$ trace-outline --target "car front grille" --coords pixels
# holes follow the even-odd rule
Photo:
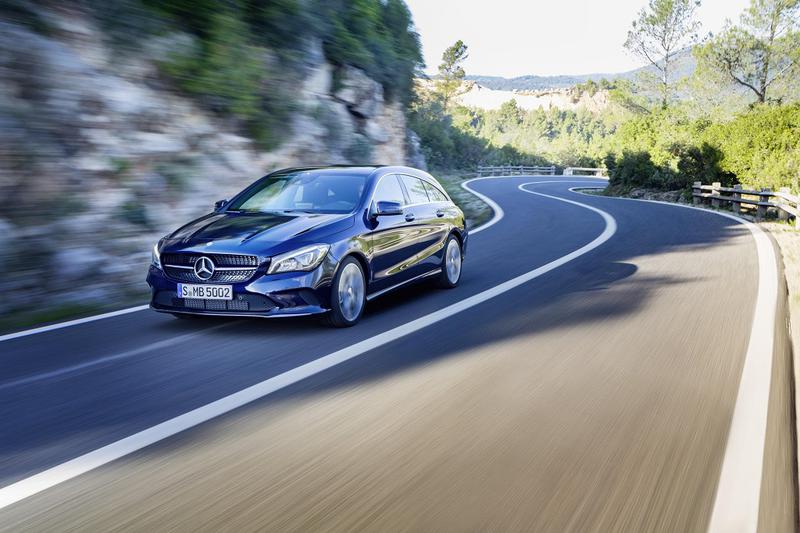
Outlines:
[[[227,254],[211,254],[189,253],[166,253],[161,256],[162,263],[165,264],[181,266],[193,266],[196,260],[203,256],[209,257],[214,263],[216,267],[235,267],[254,268],[258,266],[258,260],[257,256],[249,255]]]
[[[185,299],[183,300],[185,308],[212,311],[250,311],[250,306],[248,301],[238,300],[214,300],[192,299]]]
[[[224,254],[172,253],[167,253],[161,255],[161,261],[166,275],[174,281],[192,283],[238,283],[247,281],[252,278],[258,267],[258,257],[250,255]],[[202,256],[209,258],[214,265],[214,272],[210,279],[204,280],[198,277],[194,270],[194,264]]]

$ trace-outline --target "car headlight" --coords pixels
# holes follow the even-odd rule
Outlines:
[[[267,274],[296,271],[310,271],[317,267],[325,257],[330,247],[328,244],[317,244],[275,256],[272,259]]]
[[[160,257],[159,248],[160,241],[155,244],[152,250],[151,261],[151,265],[161,270],[162,266],[160,261]]]

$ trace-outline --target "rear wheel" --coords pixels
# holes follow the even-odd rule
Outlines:
[[[454,288],[458,283],[461,275],[463,258],[462,253],[461,246],[457,238],[452,235],[448,239],[445,246],[441,272],[438,279],[438,286],[442,288]]]
[[[331,291],[330,300],[331,310],[326,316],[327,323],[335,327],[349,327],[355,325],[360,319],[363,313],[366,301],[366,284],[364,272],[359,262],[351,256],[343,260],[337,273],[331,285]]]

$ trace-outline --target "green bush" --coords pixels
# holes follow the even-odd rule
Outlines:
[[[675,160],[674,166],[671,162],[659,165],[653,161],[650,152],[643,150],[633,151],[623,150],[622,155],[607,154],[603,162],[608,170],[612,188],[629,189],[635,187],[645,187],[665,190],[688,189],[695,180],[705,183],[720,182],[724,185],[729,186],[736,182],[732,174],[721,169],[719,165],[722,158],[721,151],[705,143],[700,146],[676,144],[671,147],[671,152]]]
[[[657,178],[659,169],[652,161],[649,153],[645,151],[638,151],[634,152],[624,151],[619,157],[609,154],[605,157],[604,162],[609,174],[609,183],[611,187],[629,189],[635,187],[651,186]]]
[[[721,169],[721,164],[724,154],[718,149],[704,141],[700,146],[678,144],[673,146],[672,151],[677,158],[677,170],[680,181],[678,185],[682,188],[689,188],[694,181],[705,183],[721,182],[723,186],[731,186],[737,182],[733,173]]]
[[[406,103],[410,101],[414,76],[422,61],[419,37],[413,27],[411,15],[403,0],[318,0],[314,8],[320,15],[320,19],[327,21],[320,30],[326,57],[336,65],[351,65],[362,69],[371,77],[383,85],[384,93],[389,100],[397,99]]]
[[[649,186],[661,188],[687,188],[694,180],[705,183],[718,182],[728,185],[739,182],[751,187],[770,187],[774,189],[787,186],[797,191],[800,172],[800,104],[786,105],[766,105],[756,106],[728,121],[715,121],[708,117],[690,119],[678,109],[637,117],[623,123],[610,142],[611,151],[617,154],[625,152],[647,152],[655,166]]]
[[[721,168],[735,175],[741,182],[754,187],[769,187],[776,189],[783,187],[791,187],[797,193],[800,189],[800,102],[789,105],[763,105],[757,106],[730,121],[711,125],[704,134],[704,138],[709,144],[718,147],[723,156],[720,162]]]

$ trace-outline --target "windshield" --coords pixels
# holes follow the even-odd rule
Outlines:
[[[253,212],[295,212],[328,214],[353,212],[358,205],[365,187],[365,177],[344,174],[303,172],[273,176],[263,181],[245,195],[233,201],[228,209],[230,211]]]

